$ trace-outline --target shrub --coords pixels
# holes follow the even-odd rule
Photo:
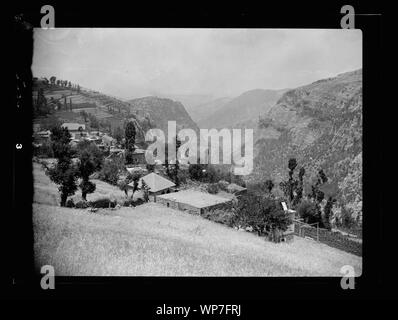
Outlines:
[[[124,207],[128,207],[132,205],[133,207],[134,205],[134,201],[132,199],[128,199],[124,201],[123,204]]]
[[[70,208],[74,208],[75,206],[73,199],[69,199],[68,201],[67,199],[66,206],[66,207]]]
[[[110,199],[106,198],[101,198],[90,202],[90,206],[94,208],[114,208],[116,205],[116,201],[111,201]]]
[[[343,227],[349,229],[353,228],[355,226],[356,222],[352,215],[351,211],[346,209],[347,208],[343,207],[341,212],[341,216],[339,220],[337,220],[336,226],[339,227]]]
[[[221,180],[218,182],[218,186],[220,190],[227,191],[227,190],[229,183],[225,180]]]
[[[80,159],[80,160],[84,159],[83,153],[88,153],[84,156],[88,157],[93,167],[93,171],[99,171],[101,168],[103,164],[104,158],[103,152],[99,149],[95,143],[85,140],[83,140],[78,143],[76,147],[77,155]]]
[[[259,235],[266,233],[272,233],[274,236],[276,233],[281,234],[281,232],[286,230],[291,221],[290,217],[284,213],[278,201],[253,193],[247,193],[246,195],[242,196],[237,205],[233,223],[236,225],[250,226],[257,231]],[[273,237],[272,240],[279,241],[279,237]]]
[[[312,223],[321,222],[320,219],[321,219],[319,211],[315,203],[312,202],[307,200],[303,200],[299,206],[298,205],[297,211],[300,217],[304,219],[304,222],[308,223]]]
[[[214,184],[209,184],[207,187],[207,192],[211,194],[214,194],[218,193],[219,190],[218,185],[217,183],[212,183]]]
[[[143,199],[139,198],[133,202],[134,204],[134,206],[136,206],[144,204],[145,202]]]
[[[126,200],[123,202],[123,206],[127,207],[132,206],[133,206],[135,207],[140,205],[146,202],[143,199],[139,198],[135,200],[131,199]]]
[[[230,211],[218,209],[214,210],[205,212],[205,213],[201,215],[205,218],[215,222],[224,224],[230,227],[234,226],[234,213]]]
[[[201,164],[190,164],[188,170],[190,179],[195,180],[200,180],[202,179],[204,175],[205,165]]]
[[[81,209],[85,209],[89,207],[89,203],[86,201],[78,201],[75,205],[76,208]]]
[[[34,148],[34,155],[40,157],[49,158],[53,158],[54,156],[54,154],[50,143],[46,142],[44,142],[39,146]]]
[[[101,170],[99,174],[100,179],[113,185],[117,185],[119,172],[120,166],[116,161],[106,161]]]

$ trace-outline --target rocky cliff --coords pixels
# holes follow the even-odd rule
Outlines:
[[[318,169],[322,168],[331,181],[338,185],[338,202],[335,208],[336,213],[344,206],[351,212],[354,217],[361,216],[362,208],[362,69],[342,74],[336,77],[317,81],[311,84],[286,92],[269,111],[263,114],[259,121],[259,127],[256,131],[255,154],[255,169],[250,179],[257,180],[267,177],[272,178],[278,182],[287,177],[287,165],[289,157],[295,157],[300,165],[304,165],[307,171],[307,188]]]

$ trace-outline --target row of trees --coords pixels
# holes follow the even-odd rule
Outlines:
[[[51,86],[55,86],[67,88],[77,90],[75,91],[80,92],[81,88],[79,84],[74,84],[67,80],[58,79],[54,76],[51,76],[49,80],[46,79],[48,78],[44,78],[44,79],[48,85],[49,83]]]
[[[74,195],[79,187],[81,190],[82,197],[85,201],[87,194],[94,192],[97,186],[89,180],[90,175],[101,168],[103,163],[103,157],[102,152],[98,149],[96,145],[86,141],[82,141],[78,144],[77,163],[72,161],[73,152],[69,143],[71,136],[66,128],[56,127],[51,128],[51,146],[54,158],[56,158],[56,164],[51,167],[46,166],[46,173],[54,183],[58,185],[58,189],[60,193],[61,199],[60,205],[65,206],[68,197]],[[80,178],[80,184],[78,182]]]
[[[313,180],[308,193],[304,195],[304,178],[306,171],[304,167],[298,168],[298,164],[295,158],[288,159],[288,179],[284,181],[280,182],[279,186],[289,207],[297,210],[301,218],[303,218],[306,223],[319,223],[319,226],[323,228],[331,229],[330,219],[332,214],[332,209],[336,201],[336,197],[338,190],[336,183],[330,183],[328,178],[323,170],[319,169],[314,180]],[[273,197],[272,191],[274,184],[272,180],[268,179],[263,184],[259,184],[261,190],[262,190],[271,197]]]
[[[278,198],[273,193],[274,183],[270,178],[251,187],[245,195],[239,197],[239,201],[234,209],[233,224],[250,226],[260,234],[267,234],[272,241],[279,241],[283,233],[292,222],[291,217],[285,213],[281,205],[281,201],[286,201],[289,207],[297,210],[300,216],[308,223],[318,223],[321,228],[331,229],[330,218],[332,214],[332,209],[336,201],[337,185],[330,183],[324,171],[320,169],[310,187],[309,193],[305,194],[304,187],[304,177],[306,172],[304,167],[299,168],[296,159],[292,158],[288,160],[288,178],[280,183],[279,186],[283,194],[283,198]],[[199,166],[192,166],[190,169],[190,175],[195,178],[203,178],[207,171]]]

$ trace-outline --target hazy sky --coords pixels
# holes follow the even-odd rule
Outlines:
[[[32,70],[35,77],[54,75],[58,78],[69,80],[85,87],[123,98],[132,98],[152,94],[210,94],[216,96],[237,96],[245,91],[258,88],[269,89],[292,88],[344,72],[362,68],[362,34],[360,30],[336,29],[331,30],[259,29],[60,29],[48,30],[36,29]]]

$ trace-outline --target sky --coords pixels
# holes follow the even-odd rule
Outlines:
[[[357,29],[138,29],[98,29],[94,28],[80,29],[54,29],[44,30],[37,27],[34,34],[34,50],[32,72],[35,77],[49,77],[53,76],[79,84],[84,87],[125,99],[137,98],[148,95],[210,95],[214,97],[235,97],[246,91],[254,89],[276,89],[293,88],[342,73],[362,68],[362,31]]]

